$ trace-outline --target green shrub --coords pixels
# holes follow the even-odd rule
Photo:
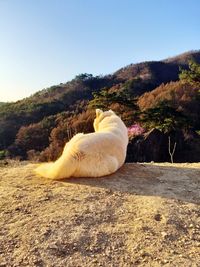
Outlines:
[[[3,160],[6,156],[6,151],[4,150],[0,150],[0,160]]]

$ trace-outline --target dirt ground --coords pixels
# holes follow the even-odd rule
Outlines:
[[[72,178],[59,181],[53,181],[37,177],[33,171],[37,164],[23,162],[12,162],[7,165],[1,164],[0,171],[0,267],[16,266],[80,267],[103,266],[107,267],[142,266],[161,266],[190,267],[200,266],[200,164],[173,164],[168,163],[160,164],[125,164],[116,174],[102,178]]]

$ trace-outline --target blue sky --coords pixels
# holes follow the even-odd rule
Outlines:
[[[0,0],[0,101],[14,101],[30,95],[35,92],[44,88],[70,80],[77,74],[88,72],[95,75],[111,73],[128,64],[149,60],[158,60],[190,50],[200,49],[200,15],[200,0],[64,0]]]

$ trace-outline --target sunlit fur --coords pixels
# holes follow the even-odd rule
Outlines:
[[[122,166],[125,160],[128,141],[127,128],[119,117],[111,110],[104,112],[98,109],[96,111],[96,118],[94,122],[95,133],[84,134],[80,133],[75,135],[65,146],[61,157],[54,162],[42,164],[36,169],[36,173],[41,176],[53,179],[60,179],[70,177],[101,177],[113,173]]]

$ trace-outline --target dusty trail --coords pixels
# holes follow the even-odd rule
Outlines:
[[[0,266],[35,266],[62,267],[67,266],[71,267],[110,266],[122,267],[127,266],[178,266],[183,267],[188,266],[200,266],[200,164],[136,164],[126,164],[116,174],[103,178],[73,178],[62,181],[52,181],[38,177],[32,172],[36,165],[29,163],[15,163],[0,167]]]

